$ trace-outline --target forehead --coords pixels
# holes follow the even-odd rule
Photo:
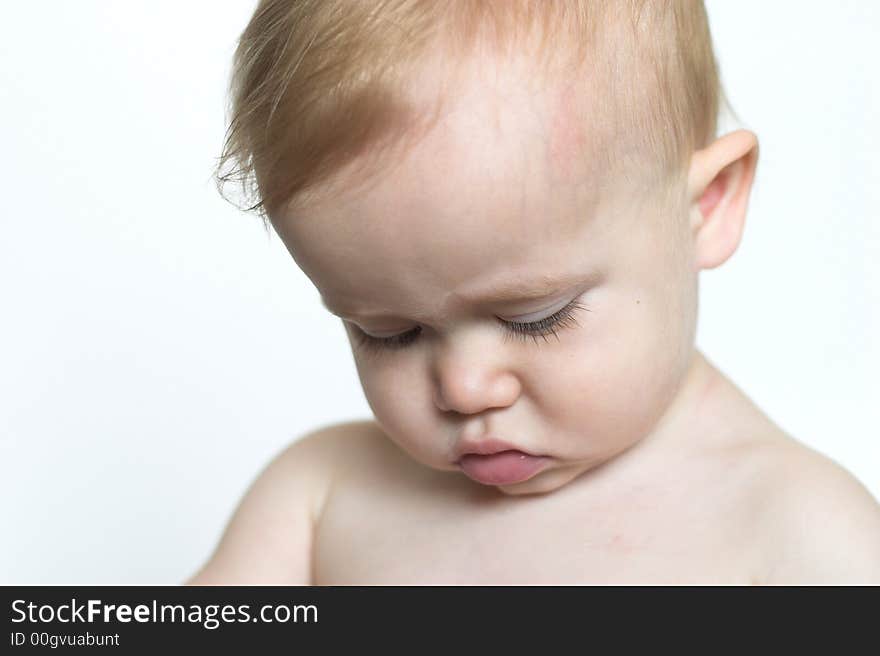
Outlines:
[[[447,104],[441,119],[399,160],[382,167],[367,185],[346,190],[343,171],[334,193],[275,222],[279,232],[300,267],[311,278],[328,304],[426,313],[486,288],[504,287],[504,281],[573,277],[588,259],[583,242],[587,230],[596,244],[610,208],[607,182],[600,173],[598,151],[604,147],[601,136],[585,116],[585,101],[570,80],[534,79],[526,63],[484,59],[469,68],[453,82],[443,75],[442,65],[426,67],[411,88],[414,103],[425,102],[441,88]]]
[[[585,88],[590,85],[587,72],[579,73],[580,79],[560,74],[548,75],[549,69],[537,68],[526,53],[505,58],[490,54],[469,57],[457,66],[449,68],[441,49],[427,58],[407,90],[407,101],[414,107],[429,106],[435,96],[441,98],[444,112],[436,130],[430,133],[419,154],[428,154],[428,162],[443,164],[458,161],[464,153],[483,156],[473,160],[473,169],[490,165],[499,176],[524,173],[523,166],[542,174],[544,183],[594,184],[598,182],[596,172],[602,168],[595,165],[605,147],[607,121],[600,120],[600,112],[590,108]],[[509,171],[499,166],[501,157],[508,166]]]

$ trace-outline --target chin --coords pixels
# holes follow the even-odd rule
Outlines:
[[[585,471],[584,469],[567,469],[553,469],[539,473],[532,478],[517,484],[496,486],[496,489],[509,496],[519,496],[545,494],[557,490],[573,480]]]

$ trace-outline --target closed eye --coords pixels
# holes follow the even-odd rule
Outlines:
[[[558,339],[558,330],[565,328],[572,328],[579,325],[575,315],[576,310],[591,311],[576,299],[557,312],[545,318],[532,322],[514,322],[498,319],[505,329],[505,336],[512,336],[523,341],[532,338],[535,343],[542,337],[546,343],[548,335],[552,335]],[[418,326],[402,334],[381,338],[372,336],[355,327],[355,334],[359,341],[359,345],[368,350],[394,350],[408,347],[416,341],[422,328]]]

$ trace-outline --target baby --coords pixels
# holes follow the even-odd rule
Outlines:
[[[681,1],[262,0],[240,40],[232,82],[232,118],[221,165],[236,164],[220,181],[239,180],[258,202],[250,207],[273,227],[331,312],[342,319],[373,420],[325,426],[299,438],[269,464],[244,497],[215,552],[189,583],[358,584],[799,583],[880,583],[880,507],[863,486],[838,465],[785,434],[695,348],[699,272],[725,263],[739,245],[757,161],[757,136],[743,129],[715,137],[721,95],[705,10],[700,2]]]

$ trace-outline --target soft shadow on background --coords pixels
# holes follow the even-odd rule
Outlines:
[[[234,44],[256,3],[83,1],[75,3],[16,3],[0,9],[0,66],[3,204],[0,227],[0,583],[174,583],[183,580],[207,557],[244,489],[267,461],[289,441],[320,425],[369,416],[341,325],[321,308],[317,294],[274,235],[266,236],[257,218],[240,213],[217,195],[210,174],[224,134],[225,87]],[[880,5],[871,2],[776,2],[707,2],[723,81],[742,123],[761,138],[761,161],[743,242],[730,262],[702,275],[698,346],[785,430],[844,465],[880,497],[880,388],[877,383],[880,285],[880,169],[880,80],[876,74]]]

